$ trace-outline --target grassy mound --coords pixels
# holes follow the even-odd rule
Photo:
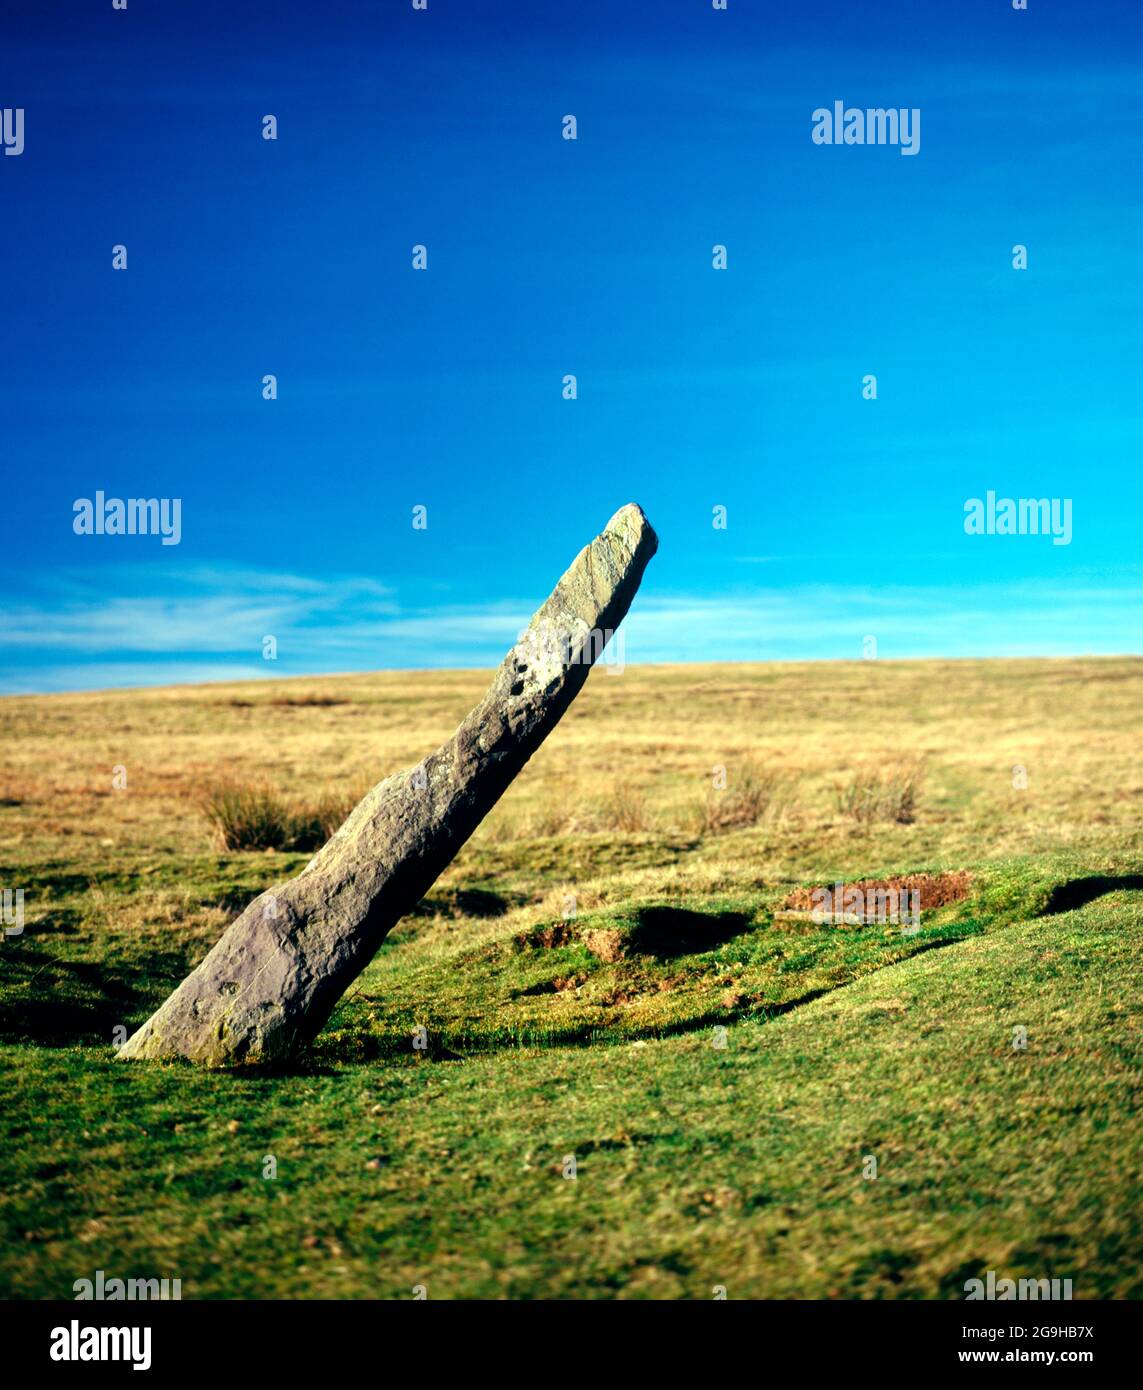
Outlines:
[[[406,1053],[380,1064],[340,1063],[282,1077],[208,1076],[185,1067],[117,1066],[106,1050],[25,1048],[0,1073],[9,1174],[0,1202],[5,1232],[4,1293],[67,1297],[71,1281],[101,1268],[126,1276],[167,1271],[183,1279],[184,1296],[407,1296],[422,1283],[432,1296],[710,1296],[721,1283],[732,1297],[961,1296],[965,1280],[987,1270],[1073,1279],[1076,1297],[1141,1296],[1143,1167],[1136,1112],[1143,960],[1143,896],[1136,890],[1102,896],[1079,910],[979,935],[887,965],[784,1014],[624,1044],[480,1051],[463,1062]]]

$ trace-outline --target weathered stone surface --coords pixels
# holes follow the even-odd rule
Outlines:
[[[349,984],[361,972],[393,925],[422,898],[564,713],[587,678],[591,665],[627,610],[658,540],[639,507],[631,504],[617,512],[600,536],[582,550],[499,668],[486,695],[449,740],[417,766],[384,779],[365,796],[339,830],[295,879],[260,896],[233,922],[211,952],[149,1020],[119,1050],[120,1059],[182,1057],[215,1066],[282,1061],[296,1054],[320,1031]]]

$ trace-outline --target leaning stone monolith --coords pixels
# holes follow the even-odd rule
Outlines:
[[[614,515],[601,535],[583,549],[500,666],[485,697],[444,745],[415,767],[385,778],[362,799],[343,825],[297,877],[255,899],[231,925],[203,961],[117,1053],[121,1059],[185,1057],[208,1066],[280,1062],[293,1056],[319,1033],[350,983],[363,970],[392,926],[422,898],[562,716],[588,677],[589,669],[629,607],[658,539],[638,506],[630,503]]]

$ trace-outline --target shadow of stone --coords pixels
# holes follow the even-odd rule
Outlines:
[[[113,1044],[114,1029],[121,1024],[130,1035],[140,1015],[152,1009],[187,971],[187,958],[182,952],[165,952],[147,959],[146,968],[69,960],[49,952],[37,950],[25,941],[5,961],[5,993],[0,1015],[0,1042],[55,1047]]]
[[[4,1008],[0,1011],[0,1042],[19,1042],[51,1047],[104,1043],[111,1046],[116,1025],[129,1026],[130,1017],[140,1008],[138,991],[121,980],[107,978],[105,970],[86,963],[69,961],[22,945],[6,962],[6,988]]]
[[[711,950],[743,932],[752,923],[749,914],[741,912],[705,913],[693,910],[664,907],[648,907],[639,911],[635,925],[627,936],[627,947],[633,952],[663,959]]]
[[[1105,894],[1119,890],[1143,890],[1143,874],[1126,874],[1122,875],[1094,875],[1071,880],[1056,886],[1051,892],[1045,907],[1039,916],[1059,915],[1083,907]]]
[[[418,917],[440,914],[481,918],[502,916],[508,911],[509,905],[508,899],[492,891],[480,888],[462,888],[429,895],[419,901],[411,910],[409,915]]]

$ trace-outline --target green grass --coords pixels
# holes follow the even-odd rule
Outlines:
[[[890,965],[784,1015],[732,1022],[722,1049],[712,1029],[621,1044],[480,1051],[460,1062],[402,1055],[375,1066],[317,1059],[313,1068],[278,1077],[211,1076],[186,1068],[117,1065],[106,1050],[29,1048],[0,1075],[6,1154],[4,1292],[67,1297],[71,1281],[103,1268],[123,1275],[161,1272],[183,1279],[184,1296],[407,1296],[422,1282],[433,1296],[708,1296],[722,1283],[733,1297],[959,1296],[964,1280],[987,1268],[1073,1279],[1077,1298],[1142,1295],[1143,1239],[1138,1220],[1143,1163],[1134,1111],[1140,1060],[1142,895],[1114,892],[1073,913],[1000,929]],[[262,1179],[266,1154],[277,1158],[278,1178]],[[1027,1028],[1027,1050],[1012,1048],[1014,1027]],[[877,1158],[877,1180],[862,1178],[865,1156]],[[566,1155],[576,1155],[577,1178],[562,1177]]]

